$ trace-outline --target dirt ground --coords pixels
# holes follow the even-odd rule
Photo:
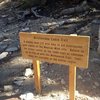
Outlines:
[[[3,39],[0,40],[0,43],[4,43],[4,40],[8,40],[7,41],[10,39],[14,41],[15,40],[17,40],[19,47],[19,49],[13,52],[10,51],[8,57],[0,61],[0,100],[20,100],[20,95],[23,94],[30,92],[33,93],[34,97],[33,100],[69,100],[69,93],[68,86],[69,78],[68,80],[69,74],[68,69],[69,71],[69,66],[67,66],[44,62],[41,62],[41,79],[42,93],[40,94],[36,93],[36,92],[34,84],[34,73],[32,77],[25,77],[25,72],[26,68],[30,68],[34,71],[32,63],[33,62],[27,59],[23,59],[21,54],[19,40],[19,32],[24,30],[27,31],[33,31],[40,32],[40,27],[42,22],[43,23],[50,22],[60,20],[49,17],[44,17],[36,19],[29,19],[29,18],[24,21],[19,21],[21,20],[15,21],[15,17],[10,14],[11,10],[9,7],[5,7],[5,8],[0,9],[0,34],[1,38],[3,35]],[[76,100],[100,100],[100,53],[99,55],[96,49],[94,49],[97,44],[94,42],[92,46],[92,48],[90,48],[89,63],[89,67],[86,69],[77,68],[77,78],[76,96]],[[14,83],[16,79],[18,79],[22,80],[22,84],[20,85],[18,85],[14,84]],[[7,89],[4,88],[4,87],[9,85],[14,88]],[[90,31],[90,27],[88,27],[87,29],[88,33]],[[84,32],[84,30],[83,29],[83,34],[86,30],[86,27]],[[13,42],[8,42],[13,44],[15,43]]]

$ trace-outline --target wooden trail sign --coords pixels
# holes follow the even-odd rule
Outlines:
[[[67,65],[71,66],[69,68],[69,84],[70,96],[70,100],[74,100],[75,99],[75,95],[76,73],[76,67],[85,68],[89,67],[88,66],[89,50],[89,46],[90,40],[89,36],[75,36],[51,34],[41,34],[33,32],[21,32],[20,35],[20,42],[21,46],[22,54],[23,57],[28,59],[32,59],[34,63],[32,63],[36,66],[34,67],[35,71],[35,83],[37,91],[41,92],[40,79],[40,70],[39,61],[42,61],[54,63]]]

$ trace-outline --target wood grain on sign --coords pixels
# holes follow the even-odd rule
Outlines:
[[[23,57],[29,59],[33,59],[37,60],[50,62],[53,63],[68,65],[71,65],[79,67],[87,68],[88,66],[89,49],[89,46],[90,40],[89,36],[72,36],[64,35],[48,34],[41,34],[32,32],[28,33],[30,32],[21,32],[20,35],[20,42],[21,46],[22,54]]]

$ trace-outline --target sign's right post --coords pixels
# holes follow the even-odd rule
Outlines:
[[[69,68],[69,94],[70,100],[75,100],[75,96],[76,84],[76,66],[70,65]]]

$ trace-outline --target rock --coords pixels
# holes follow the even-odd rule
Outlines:
[[[53,94],[52,92],[51,97],[56,97],[58,95],[54,93]]]
[[[82,76],[80,75],[78,75],[78,79],[82,79]]]
[[[25,28],[23,28],[22,31],[29,31],[29,28],[27,27]]]
[[[20,99],[23,100],[34,100],[34,96],[33,93],[29,92],[21,95],[20,94]]]
[[[6,50],[6,52],[13,52],[18,50],[18,48],[16,47],[8,47]]]
[[[3,15],[0,17],[4,18],[8,17],[8,15]]]
[[[4,39],[5,37],[6,39],[3,40],[3,43],[8,44],[9,44],[13,43],[12,39],[9,39],[8,36],[9,38],[9,34],[5,34],[7,35],[4,35]]]
[[[11,97],[13,93],[11,92],[7,92],[6,91],[5,96],[10,97]]]
[[[14,79],[13,83],[18,86],[24,85],[23,84],[23,83],[26,78],[27,77],[18,77],[14,78]]]
[[[28,77],[29,77],[33,76],[33,72],[31,68],[27,68],[25,72],[25,76]]]
[[[14,80],[14,84],[18,85],[19,86],[23,85],[23,80]]]
[[[13,91],[13,86],[11,85],[5,85],[4,88],[5,93],[6,92],[11,91]]]
[[[48,84],[52,84],[52,80],[49,78],[48,77],[47,82]]]
[[[13,52],[18,51],[19,47],[19,41],[18,40],[7,39],[3,40],[3,43],[2,41],[0,45],[2,46],[0,46],[2,50],[4,48],[6,52]]]
[[[64,79],[61,79],[61,84],[65,85],[66,83]]]
[[[93,85],[93,89],[96,89],[96,87],[97,86]]]
[[[7,57],[8,56],[8,52],[2,52],[0,55],[0,60],[1,60]]]
[[[100,84],[98,82],[94,82],[95,86],[98,87],[100,86]]]
[[[9,17],[8,20],[9,24],[10,23],[16,19],[13,17]]]
[[[4,43],[0,42],[0,53],[4,51],[5,51],[6,47],[7,49],[7,44],[2,44]]]

